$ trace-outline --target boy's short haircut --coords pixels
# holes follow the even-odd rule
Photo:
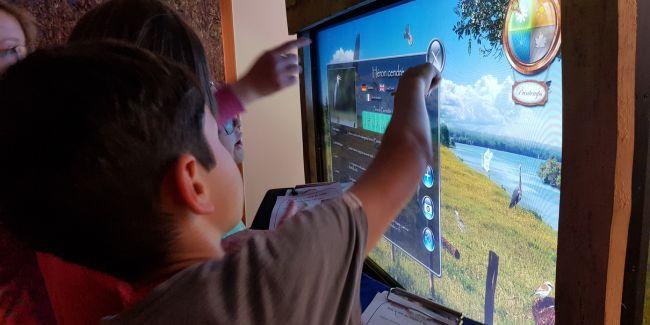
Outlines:
[[[180,66],[152,53],[125,44],[113,42],[95,42],[48,50],[39,50],[8,70],[0,80],[0,160],[0,223],[37,250],[52,253],[70,261],[99,270],[129,281],[139,281],[162,266],[168,257],[169,245],[174,239],[174,220],[160,208],[161,185],[164,175],[181,154],[192,153],[205,168],[211,168],[216,164],[203,132],[203,124],[205,100],[195,79]]]

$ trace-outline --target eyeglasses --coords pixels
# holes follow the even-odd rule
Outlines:
[[[235,126],[234,119],[230,119],[223,125],[224,133],[225,131],[226,135],[230,135],[234,133],[235,129]]]
[[[24,59],[27,55],[27,47],[23,45],[18,45],[11,48],[5,49],[0,49],[0,59],[5,60],[8,58],[13,56],[13,58],[17,61]]]
[[[235,130],[241,127],[241,123],[239,117],[235,117],[227,121],[222,127],[226,135],[230,135],[234,133]]]

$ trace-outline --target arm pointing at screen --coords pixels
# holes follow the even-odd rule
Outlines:
[[[289,41],[263,53],[255,62],[248,72],[242,78],[231,85],[233,90],[241,102],[246,105],[261,98],[272,94],[295,84],[298,82],[298,75],[301,71],[298,55],[293,52],[312,43],[311,40],[302,37],[295,40]]]
[[[384,135],[380,149],[367,171],[351,189],[350,191],[357,196],[363,205],[367,217],[368,229],[368,238],[366,246],[366,255],[375,246],[390,224],[411,198],[415,191],[428,162],[433,158],[433,152],[428,114],[426,110],[425,98],[428,94],[440,81],[440,75],[433,65],[428,63],[410,69],[401,77],[395,97],[395,107],[392,119]]]

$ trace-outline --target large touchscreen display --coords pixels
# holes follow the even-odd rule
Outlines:
[[[409,67],[429,61],[442,71],[442,84],[427,100],[434,157],[422,177],[416,194],[392,224],[379,245],[369,256],[409,290],[428,297],[478,320],[505,323],[543,323],[554,320],[554,289],[562,161],[562,69],[560,51],[560,2],[549,0],[476,1],[472,0],[414,0],[390,6],[317,31],[315,39],[318,101],[323,113],[325,160],[329,179],[353,183],[372,162],[393,111],[393,94],[404,71]]]

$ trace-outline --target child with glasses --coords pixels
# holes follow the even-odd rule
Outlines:
[[[54,322],[54,318],[43,279],[40,272],[34,252],[13,238],[5,229],[0,227],[0,324],[50,324]],[[35,48],[37,41],[37,30],[36,23],[32,16],[20,8],[0,0],[0,76],[10,66],[25,58],[28,53]],[[0,107],[0,109],[7,109],[7,107]]]
[[[219,127],[219,137],[220,141],[224,146],[228,152],[230,152],[235,162],[239,165],[243,164],[244,152],[242,139],[241,122],[240,117],[238,116],[229,119]],[[244,223],[240,221],[237,225],[226,234],[224,238],[246,229]]]
[[[237,116],[226,121],[219,129],[219,136],[222,143],[232,154],[233,158],[237,164],[243,164],[244,152],[242,138],[241,121],[240,117]]]
[[[27,12],[4,1],[0,0],[0,74],[9,67],[25,57],[29,52],[35,48],[37,32],[35,21]]]

